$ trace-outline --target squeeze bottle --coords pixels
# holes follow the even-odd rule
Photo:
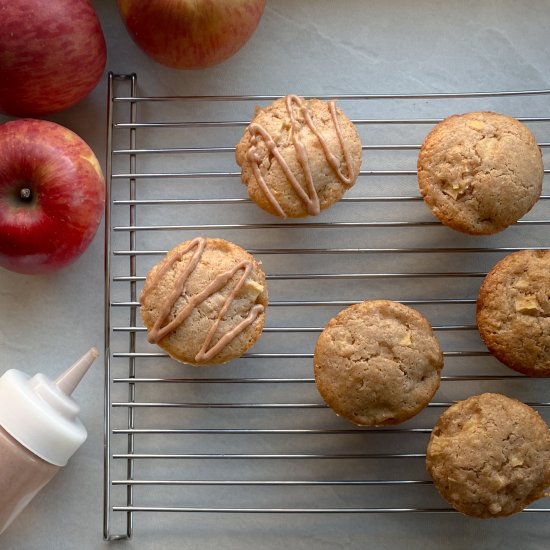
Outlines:
[[[0,378],[0,535],[32,499],[68,461],[87,438],[86,429],[78,418],[79,407],[70,396],[99,353],[92,348],[54,381],[39,373],[31,377],[16,369],[7,370]]]

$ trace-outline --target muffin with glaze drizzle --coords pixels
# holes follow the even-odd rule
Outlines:
[[[303,99],[293,94],[277,100],[266,108],[257,108],[254,117],[236,148],[236,160],[242,170],[242,181],[247,187],[250,198],[266,211],[282,218],[294,218],[316,215],[341,199],[346,190],[353,186],[359,174],[362,158],[362,148],[359,136],[354,125],[333,101],[326,102],[318,99]]]
[[[196,366],[221,364],[241,356],[253,345],[262,333],[268,297],[265,275],[254,257],[235,244],[222,239],[198,237],[180,244],[168,252],[163,260],[152,268],[148,274],[140,298],[142,319],[147,329],[149,342],[157,344],[176,360]]]

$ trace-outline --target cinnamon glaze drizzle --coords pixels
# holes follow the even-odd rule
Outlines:
[[[353,182],[353,174],[351,154],[342,134],[338,119],[334,100],[328,103],[329,109],[342,150],[346,167],[347,177],[340,168],[338,159],[331,151],[326,140],[316,127],[309,110],[300,97],[294,95],[289,95],[284,99],[291,126],[291,139],[296,152],[297,158],[304,174],[306,189],[304,190],[279,150],[277,145],[273,138],[263,126],[257,123],[251,123],[248,128],[252,136],[251,144],[246,156],[251,165],[256,181],[279,216],[284,218],[288,217],[264,179],[259,166],[262,158],[258,150],[258,144],[262,141],[270,152],[279,163],[284,173],[292,187],[306,207],[308,214],[315,215],[320,213],[319,197],[314,184],[306,147],[299,139],[296,119],[294,109],[294,104],[299,108],[307,125],[319,140],[328,163],[344,186],[349,187]]]
[[[162,305],[159,316],[148,333],[148,342],[157,343],[174,330],[186,320],[194,309],[212,295],[226,286],[236,273],[242,270],[242,275],[226,299],[215,321],[210,328],[205,338],[204,343],[195,357],[196,363],[208,361],[214,357],[245,329],[254,322],[264,310],[264,306],[260,304],[254,305],[249,312],[247,317],[220,338],[215,345],[209,347],[222,319],[252,270],[252,262],[245,260],[241,261],[230,270],[220,274],[207,286],[199,293],[191,297],[186,305],[179,311],[174,319],[163,326],[176,302],[183,292],[186,282],[200,261],[206,245],[206,239],[199,237],[189,242],[185,248],[162,267],[151,281],[147,290],[142,293],[142,304],[144,297],[163,277],[169,269],[187,253],[193,249],[193,255],[187,266],[174,283],[174,287],[171,293]]]

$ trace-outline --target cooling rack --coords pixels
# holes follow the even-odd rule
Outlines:
[[[357,125],[363,144],[363,165],[358,182],[340,203],[313,219],[277,221],[249,201],[234,159],[234,149],[256,106],[270,103],[277,96],[153,97],[139,94],[136,75],[109,75],[105,285],[105,436],[104,537],[109,540],[133,536],[134,518],[176,514],[182,523],[199,514],[280,516],[285,514],[320,515],[454,513],[437,494],[424,470],[425,449],[433,423],[451,402],[484,391],[500,391],[529,403],[549,420],[548,381],[519,376],[488,355],[475,327],[475,302],[481,279],[502,256],[521,248],[548,248],[548,167],[541,200],[525,218],[498,235],[480,238],[458,234],[436,222],[421,200],[416,183],[416,157],[423,138],[435,123],[452,113],[479,110],[507,112],[525,122],[534,132],[544,152],[550,147],[550,90],[410,95],[331,95]],[[264,335],[248,354],[226,366],[201,368],[180,365],[147,342],[139,314],[139,295],[146,272],[175,244],[198,235],[222,237],[240,244],[261,259],[269,281],[270,301]],[[419,309],[432,323],[446,356],[441,387],[431,404],[413,420],[394,428],[364,429],[350,425],[327,409],[316,392],[311,365],[315,341],[327,321],[345,306],[373,298],[395,299]],[[546,501],[538,501],[525,512],[549,512]]]

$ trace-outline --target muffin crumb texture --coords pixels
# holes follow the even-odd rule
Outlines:
[[[268,298],[265,277],[256,260],[239,246],[221,239],[199,237],[182,243],[167,253],[166,257],[149,272],[141,296],[141,315],[148,332],[149,341],[157,344],[176,360],[195,365],[223,363],[240,356],[254,344],[262,332]]]
[[[486,393],[458,402],[443,413],[433,430],[427,451],[427,469],[441,495],[457,510],[467,515],[480,518],[491,518],[510,515],[519,512],[534,500],[547,496],[547,490],[550,485],[550,433],[547,425],[535,410],[521,402],[499,394]]]
[[[362,302],[345,309],[330,321],[318,340],[314,356],[314,370],[317,387],[324,400],[337,414],[358,425],[374,425],[395,424],[409,419],[425,407],[438,389],[443,361],[442,351],[428,321],[416,310],[395,302],[384,300]]]
[[[254,117],[236,148],[236,161],[242,169],[242,182],[246,185],[250,198],[265,210],[276,216],[293,218],[316,215],[339,200],[347,190],[353,186],[359,174],[362,157],[362,149],[360,139],[354,125],[333,101],[327,102],[316,99],[304,99],[294,95],[289,95],[264,108],[257,108]]]
[[[426,203],[442,223],[459,231],[476,235],[494,234],[514,223],[531,209],[539,198],[542,190],[543,174],[542,154],[534,136],[524,124],[511,117],[491,112],[475,112],[449,117],[434,127],[423,143],[418,160],[418,180],[421,193]]]
[[[496,264],[487,276],[481,286],[477,302],[477,323],[481,337],[492,354],[507,366],[526,375],[544,377],[550,376],[550,250],[522,250],[509,255]]]

